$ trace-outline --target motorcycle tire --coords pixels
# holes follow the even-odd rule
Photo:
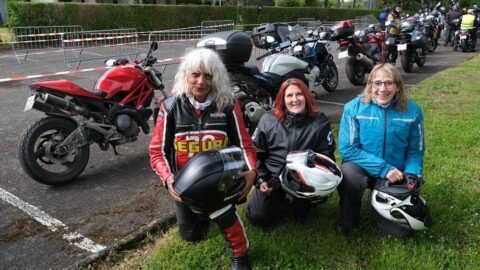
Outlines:
[[[335,91],[338,85],[338,70],[333,60],[329,59],[327,62],[325,66],[327,70],[324,74],[326,74],[326,77],[322,83],[323,88],[328,92],[332,92]]]
[[[425,49],[418,49],[416,50],[417,54],[415,58],[415,62],[419,67],[423,67],[424,66],[426,61],[426,57],[427,53]]]
[[[60,117],[48,117],[40,120],[33,124],[24,134],[21,139],[19,149],[19,159],[22,167],[29,177],[40,183],[48,185],[63,185],[75,179],[85,168],[88,162],[90,152],[89,145],[74,149],[63,155],[57,155],[53,154],[53,147],[62,141],[77,128],[76,123],[72,120]]]
[[[428,42],[427,48],[428,46],[428,52],[431,53],[435,51],[438,45],[438,42],[434,39],[430,39]]]
[[[352,57],[353,58],[349,58],[346,62],[345,69],[348,80],[354,85],[357,86],[362,85],[364,84],[366,69],[364,64]]]
[[[463,39],[460,43],[460,45],[462,52],[467,52],[467,42],[464,40]]]
[[[412,58],[412,52],[406,51],[405,52],[401,54],[401,62],[403,70],[407,73],[411,73],[413,71],[414,65],[414,61],[410,58]]]

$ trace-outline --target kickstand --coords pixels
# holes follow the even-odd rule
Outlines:
[[[116,149],[116,146],[114,145],[112,145],[112,148],[115,154],[115,155],[119,155],[119,154]]]

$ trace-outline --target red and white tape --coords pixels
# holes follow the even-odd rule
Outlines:
[[[72,70],[57,72],[51,72],[34,75],[23,75],[15,76],[8,78],[0,78],[0,83],[4,82],[17,81],[32,79],[61,75],[72,74],[88,72],[95,71],[100,71],[111,68],[112,67],[105,66],[103,67],[90,68],[79,70]],[[175,57],[173,58],[167,58],[159,60],[157,60],[157,63],[169,63],[173,64],[177,62],[177,61],[181,61],[184,57]]]

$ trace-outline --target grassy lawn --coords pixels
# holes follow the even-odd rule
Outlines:
[[[346,237],[336,235],[332,228],[339,212],[338,199],[336,194],[326,203],[316,208],[306,223],[301,225],[294,222],[290,208],[285,207],[285,217],[271,231],[264,231],[251,226],[245,219],[243,205],[239,209],[246,228],[251,247],[250,254],[254,269],[480,269],[480,104],[480,89],[478,82],[480,71],[480,55],[458,66],[442,72],[424,81],[411,90],[411,97],[423,107],[425,121],[426,147],[424,178],[426,183],[421,193],[429,205],[434,222],[434,227],[427,231],[417,232],[411,239],[401,240],[378,234],[364,204],[362,208],[361,226],[352,234]],[[153,249],[133,262],[128,262],[126,268],[155,269],[229,269],[230,263],[223,244],[223,240],[217,228],[213,225],[206,240],[197,244],[189,244],[181,240],[178,235],[178,230],[176,226],[163,235],[151,238]],[[116,269],[125,268],[125,264],[112,267]]]

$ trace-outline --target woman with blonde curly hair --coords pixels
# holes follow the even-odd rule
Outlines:
[[[248,258],[249,243],[242,223],[238,217],[235,204],[212,213],[196,213],[186,205],[174,190],[175,176],[196,154],[213,149],[234,145],[242,148],[248,170],[241,173],[247,183],[241,195],[240,200],[246,197],[256,177],[255,150],[250,136],[246,130],[239,103],[234,100],[230,88],[230,82],[226,69],[217,53],[209,49],[194,49],[187,54],[180,65],[175,78],[172,97],[168,98],[162,103],[154,132],[151,139],[149,149],[151,166],[158,175],[175,201],[175,207],[180,236],[185,240],[191,242],[202,240],[206,233],[211,219],[217,224],[224,237],[228,251],[232,259],[232,269],[250,269]]]

